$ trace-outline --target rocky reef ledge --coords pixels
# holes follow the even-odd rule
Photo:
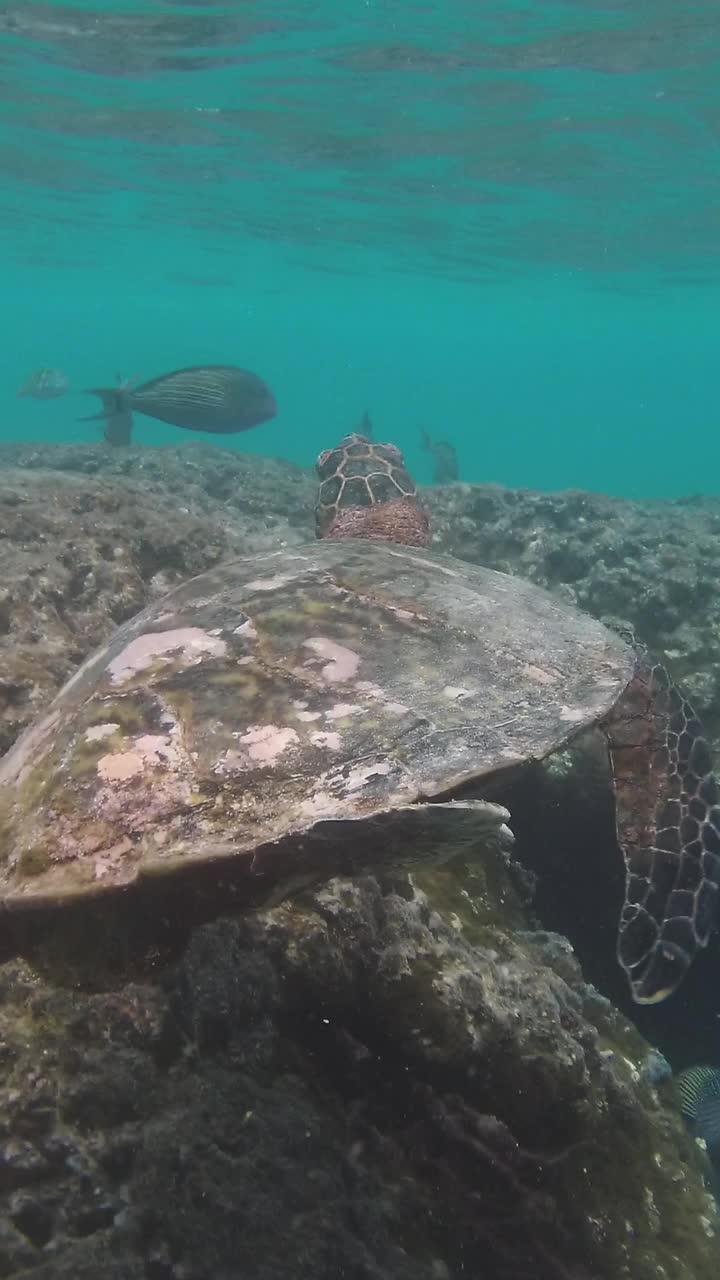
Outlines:
[[[703,1185],[703,1154],[685,1134],[649,1047],[620,1013],[587,984],[565,939],[532,928],[522,874],[498,852],[497,859],[408,876],[338,881],[265,912],[200,928],[174,962],[89,991],[69,967],[15,961],[0,967],[0,1277],[52,1280],[554,1280],[716,1280],[720,1258],[718,1214]],[[312,536],[313,478],[284,463],[192,445],[112,454],[99,447],[3,446],[0,450],[0,728],[3,749],[78,663],[115,625],[177,581],[230,556]],[[546,495],[462,485],[427,492],[440,546],[471,559],[530,577],[602,616],[629,623],[669,657],[717,728],[719,640],[701,603],[720,566],[720,506],[708,501],[649,505],[578,494]]]

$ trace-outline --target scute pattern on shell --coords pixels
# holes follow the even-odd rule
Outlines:
[[[323,537],[345,508],[366,508],[416,496],[416,486],[406,467],[402,453],[394,444],[373,441],[357,431],[344,437],[336,447],[321,454],[316,463],[320,484],[315,512],[317,537]]]

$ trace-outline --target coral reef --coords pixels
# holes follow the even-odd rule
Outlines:
[[[312,514],[317,485],[314,471],[299,468],[278,458],[268,458],[202,443],[190,442],[177,447],[112,450],[103,445],[0,444],[0,461],[3,471],[10,469],[35,472],[60,472],[69,476],[96,477],[173,502],[175,511],[210,517],[222,524],[224,515],[230,528],[254,534],[257,540],[264,534],[274,534],[273,542],[290,536],[288,531],[296,525],[304,538],[312,529]],[[259,540],[252,547],[259,549],[266,544]]]

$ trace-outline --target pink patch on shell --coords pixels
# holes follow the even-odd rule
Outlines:
[[[85,731],[85,740],[92,741],[100,740],[108,736],[112,736],[120,727],[118,723],[104,722],[103,723],[91,726]]]
[[[325,712],[325,719],[332,722],[336,720],[345,718],[358,713],[362,714],[366,712],[366,708],[356,704],[341,703],[336,704]]]
[[[243,735],[238,739],[238,743],[246,748],[248,757],[256,763],[272,766],[287,749],[300,741],[295,729],[268,724],[253,726]]]
[[[159,766],[174,770],[180,767],[182,758],[178,745],[169,737],[161,735],[141,735],[135,741],[132,748],[128,751],[108,754],[100,758],[97,763],[97,773],[104,782],[120,782],[127,781],[141,773],[146,769]]]
[[[314,820],[318,820],[335,816],[344,812],[344,806],[342,801],[328,792],[318,791],[301,803],[299,811],[302,817]]]
[[[335,732],[315,732],[311,734],[310,740],[313,745],[329,750],[336,751],[340,750],[341,746],[341,738],[339,734]]]
[[[241,636],[251,640],[257,639],[257,631],[251,620],[248,619],[242,624],[234,628],[233,634]]]
[[[358,654],[346,647],[339,644],[327,637],[313,637],[303,642],[305,647],[310,650],[319,657],[328,659],[327,664],[321,668],[321,677],[331,683],[344,682],[352,679],[356,674],[360,664],[360,658]]]
[[[103,850],[94,860],[94,877],[98,880],[109,874],[122,862],[124,855],[132,850],[133,846],[131,839],[125,838],[116,844]]]
[[[122,782],[127,781],[143,772],[145,765],[145,761],[141,753],[133,751],[105,755],[97,762],[97,771],[101,779],[106,782]]]
[[[121,683],[149,666],[154,659],[180,653],[183,659],[190,664],[195,663],[206,657],[222,657],[226,652],[225,642],[200,628],[188,627],[157,633],[149,632],[136,637],[107,666],[113,684]]]
[[[280,573],[272,577],[254,579],[246,584],[247,591],[273,591],[281,588],[294,580],[295,575],[291,573]]]
[[[379,761],[366,766],[358,765],[352,768],[347,775],[346,784],[347,792],[352,793],[367,785],[375,776],[389,776],[392,772],[392,765],[386,761]]]

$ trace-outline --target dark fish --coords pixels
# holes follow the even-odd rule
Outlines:
[[[48,400],[60,397],[65,394],[69,386],[69,381],[62,371],[58,369],[44,367],[36,370],[22,384],[17,393],[18,397],[28,397],[40,400]]]
[[[433,482],[437,484],[453,483],[459,479],[459,469],[456,451],[453,445],[446,441],[437,441],[432,438],[427,431],[422,429],[422,446],[431,453],[434,461],[434,469]]]
[[[111,443],[130,443],[124,439],[115,441],[111,438],[115,433],[114,420],[122,418],[118,433],[124,436],[132,425],[131,413],[137,412],[181,428],[204,432],[225,434],[246,430],[275,417],[277,406],[273,394],[260,377],[252,372],[231,366],[209,365],[180,369],[153,379],[137,387],[93,388],[88,393],[100,396],[103,407],[101,413],[79,420],[84,421],[107,420],[106,438]]]

